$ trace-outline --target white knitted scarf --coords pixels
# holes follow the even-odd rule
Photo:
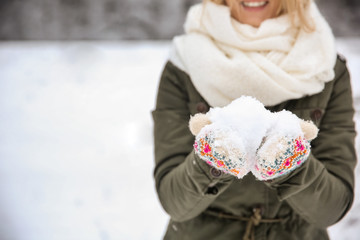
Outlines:
[[[295,28],[291,23],[289,16],[285,15],[266,20],[257,28],[241,23],[231,18],[229,7],[208,2],[203,9],[203,4],[194,5],[189,11],[185,25],[185,34],[174,38],[172,55],[169,59],[181,69],[188,73],[195,87],[208,103],[212,106],[224,106],[243,95],[253,96],[267,106],[275,105],[287,100],[296,99],[321,92],[326,82],[331,81],[334,77],[333,69],[336,61],[335,41],[331,30],[313,2],[308,11],[308,17],[313,20],[316,28],[315,32],[307,32],[299,27],[299,21],[295,20]]]

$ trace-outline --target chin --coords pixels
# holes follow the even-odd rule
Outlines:
[[[253,26],[254,27],[259,27],[264,20],[263,19],[259,19],[257,18],[255,19],[247,19],[243,21],[240,21],[241,23]]]

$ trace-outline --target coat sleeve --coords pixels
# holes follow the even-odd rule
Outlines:
[[[154,123],[155,170],[154,174],[158,196],[163,207],[173,220],[178,221],[184,221],[192,218],[198,215],[206,209],[215,199],[220,194],[229,186],[235,177],[218,172],[220,174],[210,174],[215,171],[203,161],[199,159],[194,152],[192,147],[194,139],[188,128],[188,122],[190,117],[189,102],[189,98],[185,82],[188,76],[168,62],[164,69],[159,86],[156,105],[156,109],[152,112]]]
[[[353,201],[354,193],[354,170],[356,163],[356,156],[354,144],[354,139],[356,134],[353,119],[354,113],[350,80],[348,71],[345,64],[341,64],[340,74],[335,78],[331,96],[320,125],[320,130],[317,138],[312,143],[313,147],[310,157],[303,166],[287,176],[282,177],[268,183],[270,187],[276,189],[280,200],[285,201],[304,219],[310,223],[322,228],[326,228],[340,220],[350,208]]]

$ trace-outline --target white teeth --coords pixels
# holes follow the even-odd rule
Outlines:
[[[268,1],[258,2],[249,2],[243,1],[242,4],[246,7],[260,7],[264,6],[267,2]]]

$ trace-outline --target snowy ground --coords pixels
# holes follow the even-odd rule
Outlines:
[[[167,216],[162,210],[156,197],[152,175],[153,166],[152,143],[152,122],[150,112],[153,108],[159,76],[167,56],[169,42],[115,43],[104,42],[88,43],[38,43],[25,43],[1,42],[0,47],[0,221],[0,240],[81,240],[160,239],[166,226]],[[347,57],[353,78],[354,96],[360,99],[360,39],[339,39],[338,44],[339,51]],[[351,211],[343,221],[329,229],[333,239],[357,239],[360,232],[360,198],[358,195]],[[360,193],[359,178],[356,192]],[[360,113],[356,117],[360,122]],[[360,176],[359,167],[356,174]]]

